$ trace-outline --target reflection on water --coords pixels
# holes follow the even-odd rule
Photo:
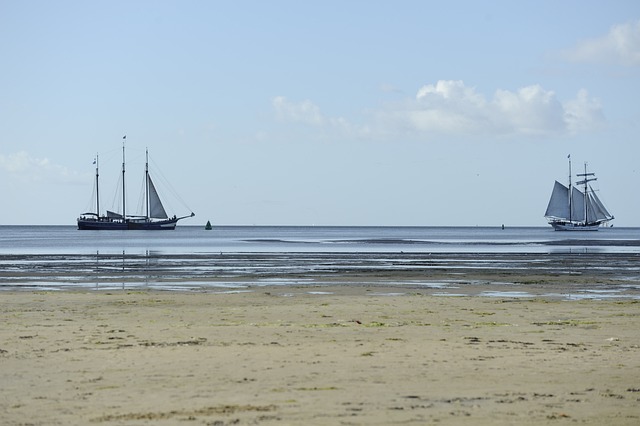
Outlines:
[[[174,231],[80,231],[70,226],[38,227],[0,226],[0,288],[51,290],[72,288],[119,289],[152,289],[194,291],[249,291],[260,286],[318,286],[331,284],[411,287],[430,294],[449,295],[487,295],[494,297],[553,297],[572,294],[574,298],[637,297],[640,291],[640,228],[608,228],[595,232],[555,232],[551,228],[449,227],[218,227],[211,231],[196,227],[179,227]]]
[[[282,252],[365,253],[399,252],[431,253],[574,253],[580,250],[585,253],[640,253],[640,228],[606,228],[596,232],[557,232],[548,227],[437,227],[250,227],[218,227],[206,232],[204,228],[183,226],[173,231],[81,231],[69,226],[32,227],[22,226],[0,226],[0,254],[92,254],[96,252],[118,254],[122,252],[144,254],[148,251],[172,254],[268,253]]]
[[[251,291],[262,286],[313,287],[340,284],[379,287],[402,287],[440,296],[458,295],[510,298],[527,297],[601,298],[640,298],[640,255],[635,253],[578,252],[560,253],[376,253],[309,253],[303,252],[273,253],[170,254],[146,249],[143,253],[123,251],[117,253],[96,251],[90,255],[74,255],[60,254],[0,255],[0,289],[40,290],[86,288],[105,290],[158,289],[162,290],[203,291],[222,289],[229,291]]]

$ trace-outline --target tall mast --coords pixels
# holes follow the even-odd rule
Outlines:
[[[569,198],[568,196],[569,202],[569,220],[571,223],[572,219],[572,183],[571,174],[572,176],[571,167],[571,158],[569,153],[568,157],[569,161]]]
[[[99,156],[97,153],[95,162],[96,166],[96,214],[99,219],[100,214],[99,203]]]
[[[148,221],[150,213],[149,186],[149,175],[148,154],[148,148],[146,148],[145,152],[146,156],[145,171],[145,185],[146,207],[146,217]]]
[[[587,190],[588,192],[588,184],[587,186],[588,179],[586,178],[587,174],[587,164],[585,161],[584,166],[584,177],[585,175],[584,184],[584,202],[585,222],[585,226],[588,222],[588,210],[587,206],[588,196]]]
[[[123,196],[122,202],[123,208],[122,213],[123,221],[126,221],[125,209],[126,197],[125,188],[126,190],[125,181],[125,146],[126,136],[127,135],[123,136],[122,159],[123,157],[122,166],[122,198]]]
[[[584,174],[577,174],[577,176],[583,177],[583,181],[577,182],[577,185],[584,184],[584,209],[585,213],[584,220],[586,225],[588,221],[588,182],[598,180],[594,177],[596,173],[587,173],[587,161],[584,164]],[[592,176],[592,178],[589,177]]]

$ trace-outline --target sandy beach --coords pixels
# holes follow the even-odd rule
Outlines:
[[[637,425],[640,421],[640,301],[633,299],[567,301],[557,298],[443,297],[421,288],[399,286],[326,284],[314,286],[262,286],[230,291],[219,289],[198,292],[136,291],[3,291],[0,300],[0,417],[5,425],[105,425],[180,424],[203,425],[261,424],[267,425],[456,424],[492,425],[587,424]]]

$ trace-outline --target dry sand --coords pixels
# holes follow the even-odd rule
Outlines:
[[[331,285],[264,287],[251,288],[251,292],[225,293],[217,289],[199,293],[146,291],[72,291],[54,292],[8,291],[0,293],[0,423],[4,425],[175,425],[229,425],[233,424],[290,425],[421,425],[425,424],[524,425],[554,424],[640,425],[640,302],[636,300],[571,301],[549,298],[438,297],[416,288]]]

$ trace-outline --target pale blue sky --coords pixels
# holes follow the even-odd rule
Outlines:
[[[500,225],[547,226],[543,216],[554,180],[567,181],[567,154],[572,154],[574,171],[586,161],[598,177],[599,196],[616,217],[615,226],[640,226],[640,103],[640,2],[630,1],[283,1],[0,1],[0,192],[3,198],[0,224],[75,224],[76,216],[89,208],[94,173],[93,158],[99,152],[103,209],[112,207],[119,171],[122,136],[127,134],[128,206],[138,205],[144,148],[196,216],[180,224],[199,225],[211,220],[213,224],[370,225]],[[170,214],[189,214],[180,202],[168,197]]]

